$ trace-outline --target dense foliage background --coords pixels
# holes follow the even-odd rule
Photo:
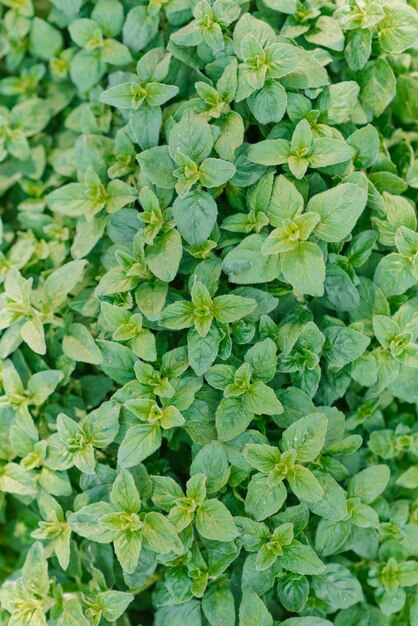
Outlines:
[[[397,0],[198,0],[0,0],[0,237],[0,433],[0,624],[41,626],[150,626],[418,626],[418,344],[418,239],[415,203],[418,195],[418,2]]]

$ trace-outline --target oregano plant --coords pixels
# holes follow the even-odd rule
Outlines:
[[[418,1],[407,0],[0,0],[0,625],[23,626],[418,626],[418,73]]]

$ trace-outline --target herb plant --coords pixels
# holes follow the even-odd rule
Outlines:
[[[418,191],[418,0],[0,0],[0,625],[26,626],[418,626],[418,239],[416,206]]]

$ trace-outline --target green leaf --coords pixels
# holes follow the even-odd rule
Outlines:
[[[416,284],[417,280],[416,274],[413,263],[410,259],[404,257],[397,253],[391,253],[382,258],[376,269],[375,276],[375,282],[381,289],[385,296],[392,296],[402,294]]]
[[[68,334],[63,339],[63,351],[66,356],[75,361],[94,364],[99,364],[102,362],[103,358],[100,350],[96,344],[92,335],[84,325],[75,323],[77,324],[71,324],[68,330]]]
[[[263,601],[259,598],[257,594],[252,591],[246,591],[243,595],[239,611],[239,626],[273,626],[273,620]]]
[[[249,411],[257,415],[263,414],[270,415],[275,415],[283,412],[283,406],[272,389],[264,383],[260,381],[255,381],[250,387],[245,396],[245,404]]]
[[[87,46],[90,42],[91,39],[101,34],[101,30],[99,26],[95,21],[91,19],[84,18],[76,20],[70,25],[69,30],[72,39],[78,46],[83,47]]]
[[[81,279],[87,262],[83,260],[76,260],[63,265],[62,267],[56,270],[46,278],[44,287],[45,301],[48,307],[53,311],[58,310],[65,302],[67,296],[70,292],[77,284]]]
[[[32,478],[21,466],[16,463],[10,462],[3,466],[0,476],[0,487],[3,492],[26,496],[34,496],[36,487]]]
[[[168,289],[168,284],[160,280],[156,280],[140,284],[136,291],[136,298],[137,304],[141,312],[151,321],[157,321],[164,306]]]
[[[46,353],[46,349],[45,336],[43,327],[42,323],[39,318],[34,318],[27,321],[22,325],[20,329],[20,333],[21,337],[34,352],[41,355]]]
[[[131,473],[126,470],[122,470],[116,479],[113,485],[111,495],[111,502],[118,511],[124,511],[128,513],[137,513],[140,507],[140,498],[134,481]]]
[[[44,550],[41,543],[37,542],[32,545],[27,554],[22,570],[22,578],[24,583],[30,594],[42,596],[47,596],[50,584],[48,577],[48,565],[45,557]]]
[[[46,61],[53,57],[58,55],[63,45],[63,38],[60,32],[45,20],[35,17],[32,22],[32,26],[30,32],[29,46],[32,55]]]
[[[114,547],[116,556],[123,570],[129,573],[133,573],[137,565],[142,545],[141,538],[138,531],[125,530],[114,539]]]
[[[108,543],[112,541],[115,532],[105,527],[99,525],[99,520],[104,516],[114,511],[110,504],[103,502],[97,502],[88,505],[75,512],[70,515],[68,521],[71,528],[74,532],[85,538],[101,543]]]
[[[278,581],[277,590],[278,596],[281,603],[288,611],[296,612],[300,612],[306,603],[309,593],[309,583],[305,576],[288,573],[281,576]]]
[[[354,157],[355,153],[354,149],[343,141],[342,141],[325,137],[323,138],[315,139],[313,142],[313,149],[309,159],[310,166],[314,168],[323,168],[345,162],[350,160]]]
[[[120,33],[123,24],[124,16],[122,4],[117,0],[99,0],[92,13],[92,17],[100,26],[107,37],[113,37]]]
[[[257,521],[261,521],[273,515],[279,511],[286,499],[287,493],[283,483],[272,486],[268,477],[261,474],[255,474],[250,481],[245,502],[245,511]]]
[[[100,96],[100,100],[102,103],[122,109],[131,109],[132,101],[133,97],[131,87],[136,83],[127,82],[121,83],[103,92]]]
[[[173,525],[160,513],[151,512],[146,514],[144,521],[144,525],[142,529],[142,534],[145,546],[158,553],[165,553],[173,551],[177,554],[183,553],[183,546],[177,534]]]
[[[159,608],[156,612],[156,619],[155,626],[181,626],[185,623],[189,624],[189,626],[201,626],[201,617],[200,602],[195,599],[185,602],[179,606],[173,605]]]
[[[147,95],[146,99],[148,104],[153,107],[159,106],[165,104],[169,100],[177,95],[178,91],[178,87],[171,85],[166,85],[162,83],[150,82],[146,86]]]
[[[70,626],[89,626],[89,621],[85,617],[81,608],[81,604],[78,600],[74,598],[70,598],[65,602],[62,613],[60,617],[58,622],[59,626],[63,625]]]
[[[299,499],[311,502],[316,502],[322,499],[324,493],[320,484],[311,471],[301,465],[297,465],[287,474],[287,479],[292,490]]]
[[[146,248],[145,255],[146,262],[149,269],[156,277],[165,282],[171,282],[177,274],[183,252],[181,238],[180,234],[176,230],[172,230],[154,240],[153,245]]]
[[[197,246],[205,242],[209,237],[216,222],[218,211],[216,203],[212,196],[208,193],[201,190],[196,190],[189,193],[184,197],[177,197],[173,205],[173,215],[178,229],[183,238],[192,246]]]
[[[407,489],[416,489],[418,486],[418,466],[412,466],[400,475],[396,480],[396,484]]]
[[[159,449],[162,439],[160,428],[156,425],[150,424],[138,424],[129,428],[119,448],[118,455],[118,462],[120,466],[126,468],[133,467],[145,459]]]
[[[343,546],[350,536],[350,523],[346,521],[336,521],[325,519],[321,519],[316,532],[315,541],[315,548],[318,554],[325,557],[337,553],[339,549]]]
[[[274,178],[273,186],[267,209],[266,214],[269,219],[272,226],[277,227],[282,226],[283,220],[287,218],[292,220],[297,214],[302,212],[304,205],[304,201],[302,196],[295,185],[282,175]]]
[[[356,71],[363,69],[370,57],[371,53],[372,34],[369,29],[355,29],[347,33],[347,37],[344,52],[345,59],[351,70]]]
[[[230,470],[226,454],[224,448],[220,442],[211,442],[199,450],[191,465],[191,476],[202,472],[207,478],[206,487],[209,494],[215,493],[224,487],[229,478]]]
[[[325,270],[325,265],[323,255],[321,250],[316,244],[308,242],[300,242],[295,249],[284,254],[282,260],[282,271],[286,281],[292,285],[292,287],[301,293],[313,296],[322,296],[324,292]]]
[[[139,164],[146,175],[154,184],[165,189],[173,189],[176,183],[176,179],[173,174],[176,166],[171,157],[167,146],[158,146],[156,147],[152,147],[140,153],[137,157]]]
[[[160,318],[160,323],[167,328],[178,330],[191,327],[194,323],[194,305],[189,301],[178,301],[166,307],[162,312]]]
[[[344,490],[330,474],[323,472],[315,472],[314,474],[318,481],[324,493],[323,497],[318,502],[310,502],[308,505],[310,510],[315,514],[330,520],[338,521],[347,518],[347,510],[346,495]]]
[[[284,547],[283,554],[280,558],[281,563],[284,568],[294,573],[306,575],[317,575],[323,573],[325,569],[325,565],[318,557],[312,548],[297,541],[293,541],[291,545]]]
[[[162,112],[160,106],[151,106],[145,103],[136,111],[131,111],[130,118],[130,126],[135,140],[143,150],[147,152],[155,148],[157,152],[151,154],[147,154],[146,161],[142,160],[143,152],[137,157],[139,162],[144,168],[146,172],[150,172],[150,178],[154,183],[166,188],[171,188],[172,184],[172,176],[171,163],[165,146],[163,146],[165,154],[162,155],[163,151],[158,148],[159,137],[162,123]],[[160,161],[155,160],[157,155],[163,159]]]
[[[315,234],[321,239],[328,242],[337,242],[343,240],[352,230],[361,214],[365,208],[367,199],[367,194],[364,189],[351,183],[343,183],[334,188],[314,196],[309,202],[307,206],[307,211],[311,211],[319,214],[320,220],[314,230]]]
[[[265,444],[249,444],[244,447],[243,453],[245,458],[250,465],[259,471],[265,474],[272,472],[281,460],[281,454],[278,448],[276,447]]]
[[[55,390],[64,377],[63,371],[55,370],[48,370],[43,372],[37,372],[29,379],[27,387],[30,396],[31,402],[36,405],[42,405],[45,401]],[[6,369],[4,364],[3,369],[3,376]]]
[[[103,614],[104,618],[110,621],[114,621],[123,615],[134,598],[133,594],[120,591],[110,590],[109,591],[105,591],[98,594],[98,599],[103,609]]]
[[[253,162],[268,166],[274,165],[278,165],[286,163],[291,153],[290,150],[290,142],[282,139],[275,140],[266,140],[250,146],[247,155],[248,159]]]
[[[135,52],[137,52],[145,48],[157,33],[159,21],[157,15],[149,15],[146,7],[142,6],[136,6],[128,12],[123,28],[123,40],[126,45]]]
[[[266,81],[263,88],[251,95],[247,100],[248,105],[256,120],[262,124],[279,123],[283,117],[286,111],[287,101],[286,91],[278,81]]]
[[[198,509],[196,517],[196,528],[201,536],[214,541],[231,541],[239,535],[231,514],[222,502],[218,500],[211,499],[205,501]]]
[[[384,18],[378,24],[379,41],[384,50],[392,54],[398,54],[403,52],[415,44],[418,37],[418,14],[413,8],[400,2],[396,2],[391,5],[384,6]]]
[[[194,329],[191,329],[188,334],[187,342],[189,362],[196,375],[200,376],[206,372],[213,363],[217,356],[218,355],[219,347],[222,337],[218,328],[213,324],[205,337],[200,336],[198,332]]]
[[[230,323],[238,320],[253,312],[257,305],[256,301],[250,298],[245,298],[240,296],[230,295],[221,296],[215,297],[213,301],[212,311],[215,318],[222,323]]]
[[[264,256],[261,253],[261,249],[265,240],[264,236],[256,234],[248,236],[226,255],[223,264],[223,269],[228,276],[231,282],[239,284],[255,284],[269,282],[278,277],[280,272],[280,260],[276,255]]]
[[[333,125],[345,123],[350,120],[352,112],[356,105],[360,89],[358,84],[354,81],[346,81],[328,86],[323,90],[318,101],[318,107],[321,113],[320,120],[324,123]]]
[[[310,617],[298,617],[286,619],[282,624],[282,626],[332,626],[332,622],[328,620],[318,617],[314,617],[308,616]]]
[[[219,626],[219,624],[223,624],[223,626],[235,626],[235,622],[236,616],[234,598],[232,592],[228,587],[221,585],[212,585],[205,593],[202,599],[202,609],[205,616],[211,626]]]
[[[220,130],[220,134],[215,142],[214,147],[215,150],[222,159],[233,161],[237,148],[243,143],[244,135],[244,124],[241,116],[236,111],[230,111],[216,121],[216,125]]]
[[[268,338],[263,341],[258,342],[248,350],[245,356],[245,362],[250,363],[253,378],[268,382],[273,378],[276,370],[276,353],[277,349],[273,339]]]
[[[100,365],[103,372],[119,384],[123,385],[131,380],[134,376],[134,372],[133,368],[135,360],[135,356],[129,348],[110,341],[102,340],[97,342],[99,345],[103,359],[102,363]]]
[[[246,430],[255,415],[249,409],[243,396],[235,397],[223,398],[216,410],[216,430],[221,441],[230,441]]]
[[[193,161],[199,163],[209,156],[213,146],[213,137],[208,123],[198,116],[194,115],[191,112],[184,115],[179,123],[172,128],[169,139],[170,154],[174,160],[178,150],[189,157]]]
[[[357,153],[353,161],[355,166],[360,169],[366,169],[372,166],[375,161],[376,161],[379,149],[379,136],[377,130],[372,125],[368,124],[368,125],[353,132],[347,140],[347,143],[355,149]]]
[[[316,22],[313,31],[305,35],[305,39],[311,43],[337,51],[342,51],[344,48],[344,35],[337,21],[331,17],[325,15],[321,15]]]
[[[120,407],[118,403],[112,400],[112,401],[102,403],[98,408],[88,414],[83,421],[83,429],[89,440],[95,447],[104,448],[111,444],[118,433],[119,427],[118,416],[119,418]]]
[[[360,357],[363,354],[370,343],[370,339],[361,333],[353,329],[336,326],[325,329],[324,333],[325,337],[324,354],[329,363],[334,367],[341,368]]]
[[[313,587],[317,596],[329,604],[333,610],[344,609],[349,607],[363,600],[363,593],[362,588],[359,582],[351,573],[348,569],[338,564],[328,564],[323,575],[313,578]]]
[[[361,471],[351,478],[348,488],[348,493],[349,497],[358,497],[366,504],[373,502],[385,489],[389,481],[390,475],[389,467],[386,465],[373,465]]]
[[[289,450],[294,449],[297,453],[297,460],[303,463],[315,460],[323,448],[328,426],[328,421],[325,415],[320,413],[314,413],[304,417],[293,423],[290,427],[286,429],[282,436],[282,440],[283,450]]]
[[[106,71],[106,65],[99,54],[85,50],[81,50],[71,59],[70,72],[71,78],[81,93],[93,88],[100,80]]]
[[[235,166],[227,161],[221,159],[207,158],[202,164],[199,169],[200,179],[201,184],[206,187],[211,188],[223,185],[235,174],[236,170]]]
[[[359,73],[359,82],[361,90],[360,95],[363,106],[372,112],[374,116],[380,116],[396,95],[396,79],[392,69],[388,63],[383,58],[380,58],[367,64],[365,68]]]

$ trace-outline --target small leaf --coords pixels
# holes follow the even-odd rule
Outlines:
[[[218,500],[212,499],[206,501],[199,507],[196,518],[196,527],[199,533],[205,538],[216,541],[231,541],[238,536],[238,531],[233,521],[231,514],[225,506]]]

